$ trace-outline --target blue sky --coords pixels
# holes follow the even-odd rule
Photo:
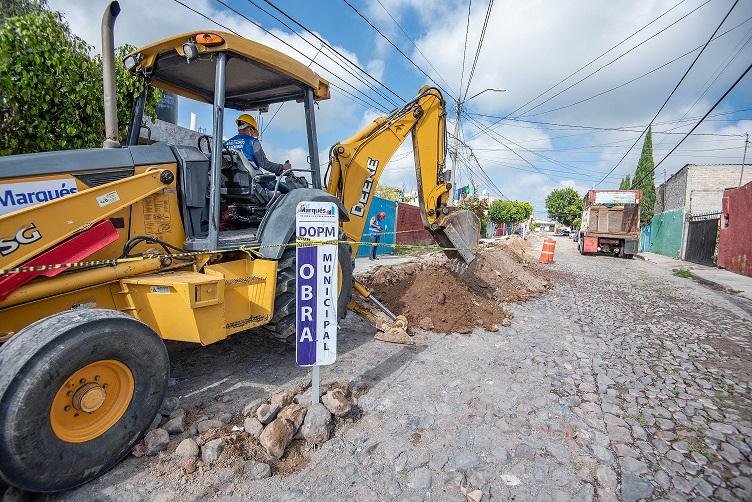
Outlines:
[[[507,93],[486,93],[466,103],[462,134],[484,171],[468,158],[471,152],[463,147],[460,152],[459,183],[474,182],[478,191],[532,202],[541,217],[545,196],[554,188],[571,185],[582,193],[598,183],[626,152],[697,54],[693,51],[670,64],[665,63],[703,45],[733,3],[729,0],[645,0],[638,2],[615,0],[606,4],[589,0],[516,2],[495,0],[468,96],[489,87],[507,89]],[[477,0],[471,4],[467,44],[468,3],[464,2],[433,2],[425,0],[349,0],[419,66],[455,96],[462,80],[466,85],[489,3]],[[697,120],[752,61],[752,1],[741,0],[719,31],[720,37],[711,43],[654,125],[655,162],[659,161]],[[321,1],[279,0],[276,4],[367,70],[403,98],[410,98],[429,80],[340,0]],[[752,130],[752,76],[748,76],[689,140],[655,172],[658,183],[687,163],[741,163],[745,132]],[[171,0],[121,0],[122,12],[116,27],[116,42],[140,45],[169,35],[214,25]],[[332,99],[321,103],[318,118],[320,151],[351,135],[382,112],[360,105],[333,88]],[[284,106],[262,138],[271,159],[305,164],[306,144],[302,105],[290,102]],[[64,13],[73,31],[97,48],[103,1],[50,0],[51,7]],[[245,36],[285,51],[307,64],[307,60],[214,0],[198,0],[185,3]],[[316,52],[296,35],[246,0],[225,0],[227,4],[310,56]],[[416,187],[408,140],[386,171],[381,181],[410,189]],[[315,59],[335,73],[314,65],[314,70],[357,95],[363,91],[384,106],[393,106],[341,70],[328,58],[326,50]],[[651,25],[549,92],[497,125],[495,137],[479,129],[478,124],[490,125],[494,116],[505,116],[656,18]],[[642,139],[599,188],[615,186],[622,175],[633,172],[642,146]],[[191,110],[199,114],[199,125],[210,129],[210,107],[180,99],[179,122],[187,126]],[[227,112],[226,131],[231,132],[233,113]],[[575,83],[604,64],[610,63],[579,83]],[[343,76],[359,89],[354,90],[341,80]],[[318,45],[314,39],[298,28],[297,32]],[[276,110],[276,104],[265,117],[266,122]],[[395,23],[395,19],[407,32],[409,40]]]

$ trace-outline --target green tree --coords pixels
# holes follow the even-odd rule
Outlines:
[[[70,33],[66,24],[58,13],[45,10],[32,10],[29,14],[4,19],[0,24],[0,155],[95,147],[100,147],[104,137],[104,122],[101,57],[90,57],[91,48],[81,39]],[[118,93],[117,99],[121,139],[125,134],[133,98],[145,88],[142,80],[126,72],[122,65],[116,65]],[[161,93],[152,92],[147,102],[146,113],[154,118],[156,105]],[[118,56],[122,56],[131,48],[126,46],[116,50]]]
[[[527,202],[494,200],[488,212],[489,219],[497,224],[510,223],[517,223],[529,219],[533,212],[533,208],[531,204]]]
[[[45,10],[47,9],[47,4],[46,0],[0,0],[0,20],[7,18],[24,15]]]
[[[486,213],[489,209],[488,200],[474,195],[461,199],[458,204],[459,208],[471,211],[482,221],[488,218]]]
[[[623,190],[627,190],[631,189],[631,183],[629,174],[627,174],[621,181],[619,189]]]
[[[402,201],[403,195],[402,190],[396,187],[388,185],[381,185],[381,184],[377,186],[375,194],[379,197],[389,200],[394,201]]]
[[[558,222],[564,225],[571,226],[575,219],[580,218],[583,208],[583,203],[581,198],[577,191],[572,188],[554,189],[546,198],[545,203],[549,217]]]
[[[632,182],[631,189],[640,189],[642,193],[640,203],[640,222],[641,226],[649,224],[654,214],[654,206],[656,198],[654,175],[654,166],[651,128],[649,126],[643,145],[641,155]]]

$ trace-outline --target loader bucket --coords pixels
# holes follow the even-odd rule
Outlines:
[[[468,210],[450,208],[449,214],[443,215],[432,224],[429,230],[437,243],[443,248],[446,255],[452,259],[459,258],[469,265],[475,258],[474,251],[478,244],[480,236],[480,220],[474,213]]]

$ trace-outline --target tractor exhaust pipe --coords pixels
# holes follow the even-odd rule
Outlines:
[[[114,63],[115,56],[114,49],[114,27],[115,21],[121,10],[120,6],[118,1],[112,1],[105,10],[102,20],[101,28],[102,42],[103,80],[104,110],[105,128],[106,138],[103,144],[103,148],[120,148],[120,144],[118,140],[118,124],[117,113],[115,68]]]

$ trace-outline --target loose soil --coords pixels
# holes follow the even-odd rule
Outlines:
[[[390,309],[396,313],[405,315],[412,325],[433,326],[432,331],[447,333],[469,333],[475,326],[493,330],[500,324],[508,324],[509,313],[502,307],[504,303],[523,302],[552,287],[547,271],[534,262],[528,242],[515,236],[479,246],[474,262],[468,266],[437,253],[421,256],[413,262],[400,265],[376,267],[365,277],[360,277]]]

